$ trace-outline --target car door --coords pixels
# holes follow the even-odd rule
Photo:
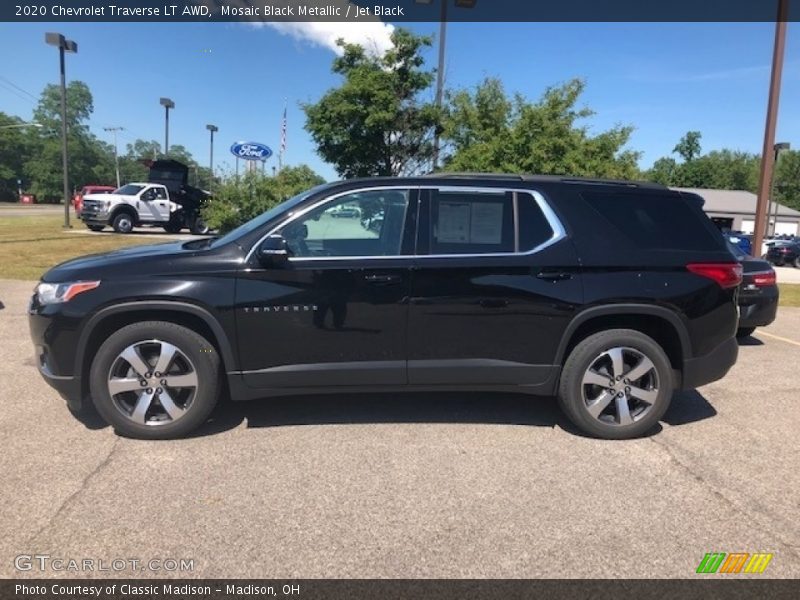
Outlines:
[[[262,264],[253,251],[237,282],[236,318],[240,359],[245,384],[257,388],[311,388],[315,387],[406,384],[407,380],[406,343],[411,256],[418,192],[407,188],[379,188],[338,193],[304,210],[269,234],[284,236],[290,257],[280,265]],[[356,212],[364,217],[382,212],[384,219],[380,228],[366,226]],[[339,217],[337,208],[346,204],[357,209],[351,217]]]
[[[409,315],[409,383],[416,385],[527,385],[548,393],[557,375],[554,358],[562,335],[582,298],[582,289],[574,249],[558,219],[541,194],[531,191],[494,188],[442,188],[422,194],[419,217],[418,257],[412,275]]]
[[[140,221],[145,222],[149,222],[160,221],[157,203],[157,192],[155,186],[149,186],[140,192],[136,202],[136,206]]]
[[[170,216],[169,200],[166,187],[162,186],[155,186],[155,198],[152,202],[154,207],[154,211],[157,216],[156,220],[160,222],[164,222],[169,220]]]

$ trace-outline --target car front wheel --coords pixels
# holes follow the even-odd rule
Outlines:
[[[120,233],[130,233],[132,230],[134,225],[133,218],[127,213],[123,212],[115,216],[112,222],[112,226],[115,232]]]
[[[559,402],[567,417],[582,431],[593,436],[608,439],[627,439],[641,436],[653,428],[669,406],[674,388],[671,364],[662,347],[650,337],[634,330],[614,329],[591,335],[579,343],[569,355],[563,369],[559,389]]]
[[[129,325],[112,334],[100,347],[92,363],[90,373],[90,388],[93,402],[101,416],[123,435],[143,439],[168,439],[184,436],[205,422],[216,403],[220,389],[220,360],[214,346],[194,331],[170,322],[149,321]]]

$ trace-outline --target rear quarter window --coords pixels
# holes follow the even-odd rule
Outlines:
[[[583,192],[582,197],[612,229],[608,232],[610,243],[615,235],[622,234],[642,249],[655,250],[687,250],[702,251],[719,250],[721,246],[721,237],[715,234],[713,226],[699,206],[693,206],[678,193],[620,192]],[[601,220],[597,226],[604,227]]]

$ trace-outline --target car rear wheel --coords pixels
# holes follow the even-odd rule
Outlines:
[[[796,257],[793,263],[794,267],[796,268],[800,268],[800,256],[799,256],[797,257]]]
[[[641,436],[653,428],[669,406],[674,388],[671,364],[662,347],[650,337],[634,330],[614,329],[592,335],[580,342],[568,356],[562,373],[558,395],[560,404],[567,417],[582,431],[593,436],[608,439],[627,439]]]
[[[199,215],[192,221],[192,225],[190,229],[191,233],[197,235],[205,235],[210,232],[210,227],[206,223]]]
[[[130,214],[124,212],[116,215],[112,222],[112,226],[115,232],[120,233],[129,233],[133,230],[134,223],[133,219]]]
[[[189,329],[174,323],[151,321],[129,325],[112,334],[100,347],[93,361],[90,372],[90,387],[93,402],[101,416],[123,435],[143,439],[169,439],[183,436],[195,429],[206,420],[216,403],[220,389],[220,361],[215,348],[206,339]]]

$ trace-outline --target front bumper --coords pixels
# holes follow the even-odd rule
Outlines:
[[[76,340],[70,319],[55,319],[57,307],[33,308],[33,302],[28,312],[29,328],[34,347],[36,365],[42,378],[65,399],[73,410],[80,410],[82,397],[82,383],[80,375],[75,373],[74,352]]]
[[[78,217],[86,223],[94,224],[107,223],[109,214],[108,210],[92,206],[88,206],[84,205]]]
[[[732,337],[722,343],[709,353],[703,356],[685,360],[683,366],[683,373],[681,389],[687,390],[696,388],[718,380],[724,377],[737,360],[739,347],[736,338]]]

